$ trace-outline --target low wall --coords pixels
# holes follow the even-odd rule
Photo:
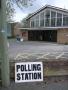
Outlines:
[[[62,77],[63,79],[68,78],[68,73],[67,73],[63,70],[68,70],[68,61],[61,61],[57,60],[59,61],[50,61],[52,62],[47,61],[43,61],[43,73],[44,81],[46,77],[47,78],[52,77],[52,78],[55,77]],[[19,62],[23,62],[21,61],[14,61],[14,60],[10,62],[10,78],[14,80],[15,78],[15,63]],[[47,71],[50,70],[52,71]]]
[[[54,59],[53,61],[49,61],[50,60],[46,61],[44,60],[42,61],[43,62],[43,78],[44,78],[44,81],[42,82],[47,83],[47,82],[52,82],[53,81],[53,82],[64,81],[64,80],[68,80],[68,71],[66,72],[64,70],[68,70],[68,60],[64,61],[63,60],[60,61],[60,60],[56,61]],[[18,62],[23,62],[22,60],[12,60],[10,61],[10,80],[15,80],[15,63],[18,63]],[[0,85],[1,85],[1,82],[3,82],[1,81],[1,68],[0,68]],[[0,66],[1,66],[1,63],[0,63]],[[50,72],[48,72],[50,70]],[[25,61],[24,62],[25,62]]]

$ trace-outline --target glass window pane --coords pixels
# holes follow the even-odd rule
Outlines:
[[[55,27],[55,22],[56,20],[55,19],[57,18],[51,18],[51,27]]]
[[[46,27],[50,26],[50,11],[48,9],[45,14],[45,25]]]
[[[55,27],[56,19],[56,12],[52,11],[51,12],[51,26],[54,27]]]
[[[50,12],[51,11],[47,10],[45,16],[45,18],[50,18]]]
[[[44,12],[40,14],[40,26],[44,26]]]
[[[36,16],[36,21],[35,19],[36,27],[39,27],[39,16],[40,15]]]
[[[58,13],[57,14],[57,26],[61,26],[62,24],[62,14]]]
[[[67,15],[63,15],[63,26],[68,26],[68,16]]]
[[[48,18],[46,18],[45,21],[45,25],[47,28],[50,24],[48,23],[50,23],[50,19]]]
[[[51,18],[55,18],[56,16],[56,12],[52,11],[51,12]]]
[[[34,27],[34,20],[32,20],[31,23],[31,27]]]

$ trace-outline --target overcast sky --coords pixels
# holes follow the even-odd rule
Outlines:
[[[20,10],[20,9],[16,7],[16,12],[14,16],[14,20],[16,21],[20,21],[30,13],[32,13],[44,6],[46,5],[46,4],[55,6],[63,8],[68,9],[68,0],[36,0],[35,2],[34,0],[33,6],[29,6],[28,8],[23,8],[23,10]]]

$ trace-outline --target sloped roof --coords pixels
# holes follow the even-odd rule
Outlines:
[[[41,8],[35,12],[33,13],[28,17],[27,16],[27,20],[31,18],[33,16],[45,9],[48,8],[49,8],[62,11],[68,13],[68,10],[66,9],[61,8],[49,5],[45,5],[45,6]]]

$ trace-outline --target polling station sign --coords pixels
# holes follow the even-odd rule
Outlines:
[[[24,62],[22,63],[15,63],[15,82],[17,83],[26,82],[30,82],[43,81],[43,63],[41,62]]]

